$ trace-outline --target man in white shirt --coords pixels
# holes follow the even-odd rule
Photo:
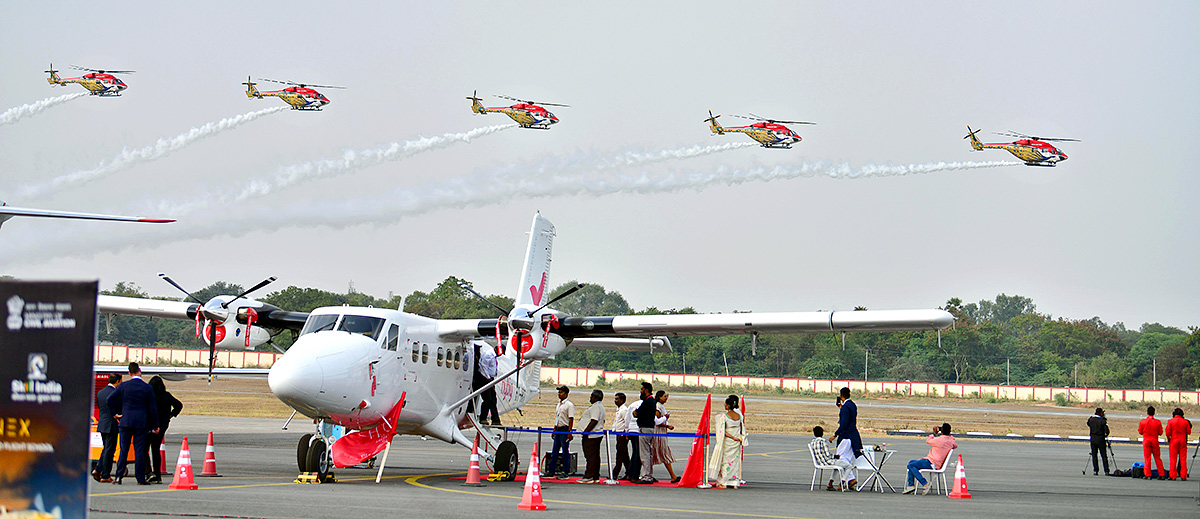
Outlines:
[[[615,479],[621,479],[622,470],[627,473],[630,465],[630,458],[628,444],[630,438],[626,435],[628,424],[627,420],[629,407],[626,404],[626,394],[619,392],[614,395],[614,402],[617,406],[612,429],[617,435],[616,460],[613,475]]]
[[[477,349],[478,367],[475,382],[476,389],[485,385],[493,380],[497,373],[497,361],[494,349],[484,343]],[[482,403],[478,417],[481,424],[486,424],[489,413],[491,416],[491,425],[501,425],[497,409],[497,396],[494,386],[481,393]]]
[[[590,405],[580,417],[580,422],[583,426],[581,443],[583,448],[586,464],[584,475],[577,483],[587,484],[599,482],[600,474],[600,448],[603,438],[602,434],[583,434],[591,432],[601,432],[604,428],[606,413],[602,403],[604,393],[596,388],[590,395]]]
[[[546,473],[558,479],[568,479],[570,472],[569,468],[570,464],[569,443],[572,437],[569,433],[573,428],[575,407],[573,403],[568,400],[569,388],[564,385],[557,388],[560,401],[556,407],[553,440],[553,446]]]

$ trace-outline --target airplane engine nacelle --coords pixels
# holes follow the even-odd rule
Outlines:
[[[271,337],[269,332],[259,327],[228,322],[216,324],[216,348],[226,350],[253,350],[258,346],[266,343]],[[212,331],[210,330],[211,322],[203,330],[202,337],[205,344],[209,344]],[[249,333],[249,342],[245,339]]]
[[[557,353],[561,352],[567,347],[567,343],[562,337],[555,333],[535,332],[532,337],[532,345],[529,346],[528,351],[523,352],[524,359],[534,360],[544,360],[553,359]]]

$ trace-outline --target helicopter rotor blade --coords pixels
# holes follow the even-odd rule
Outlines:
[[[280,84],[285,84],[298,86],[301,84],[290,81],[284,81],[276,80],[265,78],[260,77],[259,80],[261,81],[265,81]]]
[[[341,89],[345,89],[348,87],[339,86],[321,85],[309,84],[305,84],[301,86],[309,87],[324,88]]]

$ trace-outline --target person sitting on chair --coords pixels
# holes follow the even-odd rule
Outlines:
[[[839,455],[831,453],[828,446],[830,442],[823,437],[824,430],[819,425],[813,428],[814,439],[810,441],[809,446],[818,464],[827,466],[830,465],[841,467],[842,480],[837,488],[833,486],[833,480],[831,479],[826,490],[840,490],[845,486],[854,486],[857,482],[851,478],[851,462],[840,458]]]
[[[951,425],[944,422],[939,428],[934,427],[933,434],[927,437],[926,441],[931,447],[928,455],[924,458],[910,461],[907,466],[908,472],[904,494],[910,494],[915,493],[914,479],[920,482],[922,487],[922,495],[927,495],[929,491],[929,482],[920,474],[920,470],[940,470],[943,466],[950,451],[957,448],[957,442],[951,435]]]

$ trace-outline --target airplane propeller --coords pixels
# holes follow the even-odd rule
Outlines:
[[[750,117],[738,115],[733,116],[745,119],[780,124],[797,124],[814,125],[817,123],[811,122],[778,120],[770,119],[759,116],[753,113],[749,113]]]
[[[231,299],[220,303],[220,309],[208,308],[205,302],[200,300],[164,273],[158,273],[159,277],[188,296],[192,300],[198,303],[197,314],[202,315],[207,322],[207,328],[210,353],[208,372],[209,383],[211,383],[215,366],[216,332],[216,325],[225,323],[231,317],[227,307],[232,302],[242,298],[248,294],[257,290],[276,280],[275,276],[270,277]],[[249,326],[246,333],[249,334]]]
[[[286,84],[300,87],[305,88],[311,87],[316,88],[326,88],[341,89],[345,89],[348,87],[336,86],[322,85],[310,84],[306,84],[289,81],[284,80],[284,81],[269,79],[259,77],[260,81],[266,81],[281,84]]]
[[[587,285],[580,283],[548,301],[539,307],[521,317],[511,315],[517,308],[507,310],[478,293],[465,282],[460,280],[458,284],[462,288],[502,312],[502,320],[506,315],[510,327],[514,329],[514,335],[526,334],[532,331],[535,324],[532,317],[550,305],[570,295]],[[522,362],[522,348],[517,345],[518,367]],[[499,335],[496,339],[499,343]],[[519,340],[515,343],[520,344]]]
[[[95,69],[71,65],[71,67],[75,69],[105,74],[131,74],[137,72],[132,70],[107,70]]]
[[[1062,138],[1050,138],[1040,137],[1023,134],[1018,132],[1010,131],[1006,132],[993,132],[997,135],[1025,139],[1044,141],[1067,141],[1080,142],[1080,139]]]
[[[540,102],[515,98],[513,97],[502,95],[495,95],[498,97],[526,104],[544,106],[554,106],[569,107],[569,105],[563,104],[552,103],[544,102]]]

